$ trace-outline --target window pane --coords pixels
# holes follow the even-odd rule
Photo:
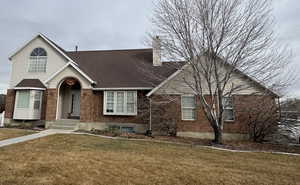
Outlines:
[[[182,102],[183,106],[182,104],[183,107],[191,108],[195,107],[195,100],[194,96],[183,96],[182,98]]]
[[[114,93],[112,92],[107,92],[107,97],[106,104],[107,102],[106,108],[106,112],[111,113],[115,112],[114,111]]]
[[[46,51],[42,48],[35,48],[32,52],[30,56],[47,56],[47,55]]]
[[[185,120],[195,120],[195,106],[196,108],[195,101],[195,97],[193,96],[182,96],[182,119]]]
[[[34,109],[39,110],[40,109],[41,99],[41,92],[40,91],[36,91],[35,93],[34,100]]]
[[[31,72],[46,72],[47,58],[46,54],[44,53],[37,53],[38,51],[35,52],[34,51],[30,57],[29,66],[29,67],[28,71]]]
[[[129,113],[133,113],[135,112],[134,108],[135,104],[135,100],[134,95],[135,92],[129,91],[127,93],[127,112]]]
[[[134,103],[134,92],[130,91],[128,91],[127,94],[127,102],[130,103]]]
[[[18,93],[18,97],[17,108],[29,108],[30,95],[30,91],[19,91]]]
[[[124,112],[124,92],[117,92],[117,112]]]
[[[233,106],[233,101],[232,97],[223,97],[223,100],[224,108],[232,108]]]
[[[195,109],[182,109],[182,119],[185,120],[195,120]]]
[[[233,109],[225,109],[223,115],[224,113],[224,120],[227,121],[233,121],[234,119],[234,113]]]

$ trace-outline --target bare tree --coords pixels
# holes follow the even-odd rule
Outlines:
[[[254,83],[259,88],[258,92],[268,96],[277,96],[270,89],[274,91],[286,86],[291,76],[282,78],[286,73],[290,55],[290,51],[276,42],[273,30],[273,22],[271,12],[271,0],[224,0],[160,0],[156,5],[153,21],[155,28],[151,36],[160,35],[163,57],[168,60],[185,61],[186,65],[180,69],[183,73],[182,80],[194,93],[200,102],[198,106],[203,109],[204,113],[214,131],[215,136],[214,143],[222,143],[222,137],[224,121],[224,97],[252,88]],[[239,75],[246,79],[249,83],[239,83],[235,80]]]
[[[248,96],[248,98],[243,98],[243,101],[239,101],[236,105],[237,109],[237,114],[240,114],[240,121],[245,122],[245,130],[249,133],[250,139],[254,142],[262,142],[267,140],[271,140],[271,137],[275,134],[278,129],[278,126],[280,122],[280,106],[278,106],[279,101],[274,101],[273,97],[267,96]]]

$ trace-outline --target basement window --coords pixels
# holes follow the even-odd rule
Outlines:
[[[106,115],[137,115],[137,92],[135,91],[104,91],[104,95],[103,114]]]

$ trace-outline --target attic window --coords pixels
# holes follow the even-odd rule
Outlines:
[[[42,48],[36,48],[31,52],[30,57],[28,72],[46,72],[47,58],[47,52]]]

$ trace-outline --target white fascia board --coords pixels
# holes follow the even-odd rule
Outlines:
[[[77,71],[91,83],[93,84],[97,83],[94,81],[89,77],[75,65],[71,62],[69,62],[59,70],[52,75],[44,82],[45,84],[52,80],[55,77],[69,66],[71,66]]]
[[[99,91],[114,90],[150,90],[154,88],[152,87],[124,87],[120,88],[93,88],[93,90]]]
[[[42,88],[32,87],[15,87],[14,90],[39,90],[43,91],[47,89],[46,88]]]
[[[148,93],[146,96],[149,97],[155,92],[159,89],[164,85],[175,77],[181,72],[189,65],[187,64],[186,63],[183,67],[175,72],[165,80],[162,82]]]

